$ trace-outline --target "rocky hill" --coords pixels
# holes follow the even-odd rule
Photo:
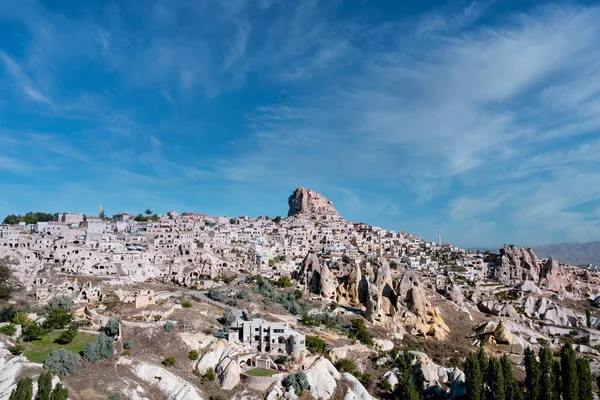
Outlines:
[[[577,243],[569,243],[555,244],[536,247],[534,249],[537,255],[542,258],[553,257],[562,262],[574,265],[580,265],[589,264],[600,265],[600,241],[593,241],[595,242]]]
[[[330,201],[323,196],[309,189],[303,188],[297,188],[288,199],[289,210],[288,215],[289,217],[298,215],[309,216],[320,215],[335,216],[339,216],[338,212]]]

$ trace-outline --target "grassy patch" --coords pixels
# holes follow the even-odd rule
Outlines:
[[[95,335],[91,335],[78,332],[72,342],[66,345],[61,345],[54,342],[63,331],[58,330],[45,335],[41,340],[24,343],[25,347],[25,351],[24,354],[29,361],[42,364],[51,351],[59,348],[63,348],[77,354],[82,351],[85,346],[95,338]]]
[[[256,368],[246,372],[246,374],[250,376],[263,377],[269,377],[274,375],[277,374],[277,371],[270,370],[261,368]]]

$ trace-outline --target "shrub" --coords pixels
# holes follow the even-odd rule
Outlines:
[[[12,355],[20,355],[25,351],[25,347],[24,346],[20,344],[16,344],[16,345],[9,347],[8,348],[8,349]]]
[[[162,362],[162,363],[165,367],[169,367],[175,364],[176,362],[176,358],[174,357],[166,357]]]
[[[357,370],[357,366],[354,360],[348,358],[345,358],[338,360],[335,365],[336,369],[340,372],[347,372],[353,375],[355,374]]]
[[[23,335],[22,335],[24,340],[27,341],[32,341],[39,340],[43,337],[45,333],[44,329],[40,326],[34,323],[33,322],[32,324],[25,326],[22,331]]]
[[[199,353],[195,350],[193,350],[189,352],[188,357],[190,360],[194,361],[198,359],[199,357]]]
[[[20,380],[17,384],[16,388],[12,392],[9,399],[12,400],[31,400],[33,396],[33,384],[32,379],[28,377]]]
[[[0,322],[12,322],[16,313],[16,312],[15,308],[11,305],[9,306],[0,308]]]
[[[114,344],[114,340],[103,332],[101,332],[94,340],[85,347],[82,353],[83,357],[88,361],[93,362],[98,361],[103,359],[107,359],[111,357],[113,353]]]
[[[123,349],[130,350],[134,347],[133,346],[132,340],[127,340],[124,344],[123,346],[125,348]]]
[[[191,308],[193,305],[192,301],[189,299],[182,299],[180,303],[183,308]]]
[[[239,299],[248,300],[250,299],[250,295],[247,290],[241,290],[236,293],[236,298]]]
[[[163,326],[164,331],[168,333],[172,331],[174,326],[173,323],[169,322],[166,322]]]
[[[294,392],[299,396],[303,391],[309,388],[309,386],[305,372],[299,372],[297,373],[288,375],[282,382],[283,387],[288,391],[290,387],[293,388]]]
[[[254,289],[257,293],[263,295],[265,298],[265,303],[270,304],[270,302],[276,302],[278,299],[278,295],[276,287],[266,278],[259,276],[256,279],[256,283]]]
[[[295,315],[299,315],[304,313],[308,310],[304,303],[298,303],[294,293],[290,291],[281,297],[281,303],[287,311]]]
[[[62,349],[53,350],[48,356],[44,362],[44,368],[52,372],[54,372],[60,375],[66,375],[71,374],[75,371],[77,364],[78,359],[77,355],[71,352],[61,348]]]
[[[289,276],[282,276],[278,279],[277,284],[277,286],[280,288],[285,288],[290,287],[292,286],[292,282]]]
[[[20,325],[24,327],[35,323],[29,318],[27,313],[25,312],[16,312],[14,315],[12,323],[16,325]]]
[[[50,299],[46,307],[46,308],[49,312],[53,310],[59,309],[69,311],[73,310],[72,309],[74,304],[72,300],[70,298],[62,296],[55,296]]]
[[[370,333],[366,327],[363,319],[355,319],[352,324],[351,336],[355,338],[365,344],[370,346],[374,345],[373,339]]]
[[[118,335],[119,333],[120,320],[118,318],[110,317],[107,323],[103,328],[102,330],[106,335],[110,337],[114,337]]]
[[[54,341],[57,343],[64,345],[71,343],[72,341],[75,337],[77,333],[76,329],[69,328],[68,330],[62,332],[61,335]]]
[[[208,295],[206,296],[215,301],[222,301],[223,299],[223,293],[221,290],[215,289],[210,289],[207,294]]]
[[[208,369],[204,376],[205,379],[209,381],[214,381],[216,378],[216,374],[214,368],[213,369],[212,367]]]
[[[112,395],[107,399],[110,400],[121,400],[120,395],[118,394],[114,394]]]
[[[325,353],[327,349],[327,345],[325,341],[319,337],[315,336],[306,336],[306,348],[313,353],[318,354],[325,354]]]
[[[225,309],[227,310],[224,310],[222,315],[221,322],[225,328],[229,328],[236,320],[236,318],[232,311],[229,309]]]
[[[61,308],[53,308],[50,312],[43,324],[44,329],[63,329],[70,324],[73,318],[73,314],[68,310]]]
[[[15,325],[11,324],[10,324],[8,325],[7,325],[0,327],[0,333],[1,333],[8,336],[12,336],[16,333],[16,329]]]

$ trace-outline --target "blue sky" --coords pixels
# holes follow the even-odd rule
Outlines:
[[[462,246],[530,245],[600,239],[600,5],[591,2],[493,1],[228,0],[96,1],[0,1],[0,215],[38,211],[76,210],[95,214],[101,203],[107,212],[154,210],[198,211],[214,215],[286,215],[288,195],[298,186],[310,187],[328,197],[346,218],[413,233],[433,241],[440,233],[444,239]]]

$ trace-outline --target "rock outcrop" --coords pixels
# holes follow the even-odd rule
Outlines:
[[[542,268],[539,281],[539,286],[548,290],[553,291],[560,294],[564,294],[566,290],[567,281],[566,277],[561,268],[559,264],[554,258],[550,257],[546,262]]]
[[[394,282],[391,277],[389,266],[386,260],[381,259],[373,282],[369,282],[369,295],[365,305],[365,318],[373,324],[383,326],[400,335],[407,331],[412,334],[439,339],[444,339],[449,331],[448,327],[425,293],[415,272],[411,270],[404,271],[402,277]]]
[[[540,273],[539,261],[534,251],[530,248],[524,248],[518,249],[513,245],[505,245],[501,252],[501,265],[495,272],[495,278],[500,282],[506,285],[516,284],[526,280],[538,281]]]
[[[337,290],[338,292],[338,303],[343,304],[356,305],[364,301],[363,299],[361,302],[361,293],[360,286],[363,279],[361,270],[360,266],[356,264],[350,273],[342,281]]]
[[[297,188],[288,200],[289,209],[288,214],[289,217],[298,215],[305,216],[333,216],[338,217],[340,216],[330,200],[328,200],[323,196],[311,190],[303,188]]]

